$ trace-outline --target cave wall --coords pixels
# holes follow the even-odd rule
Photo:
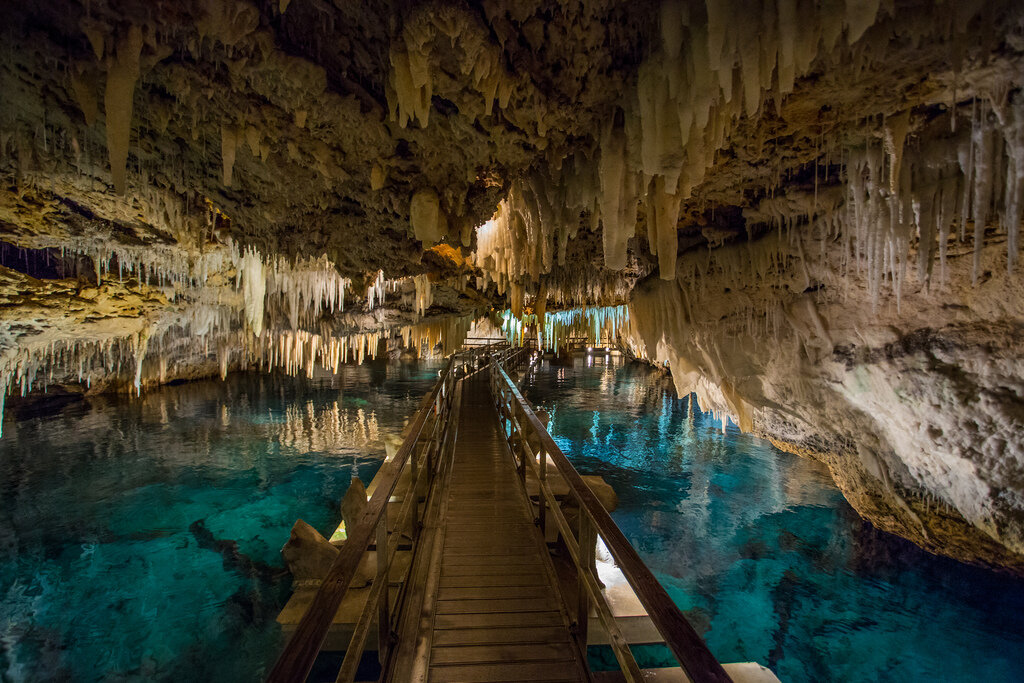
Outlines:
[[[783,449],[824,460],[853,507],[879,527],[912,539],[927,549],[961,558],[1024,568],[1024,444],[1020,429],[1024,419],[1024,281],[1007,272],[1005,245],[994,244],[980,250],[981,282],[971,285],[974,251],[951,244],[944,280],[917,278],[909,271],[898,302],[890,279],[874,302],[866,267],[860,273],[851,255],[823,222],[813,228],[776,229],[758,240],[682,257],[676,281],[648,280],[636,289],[630,304],[632,345],[637,354],[669,365],[680,396],[695,390],[701,407],[731,418],[742,428],[766,436]]]

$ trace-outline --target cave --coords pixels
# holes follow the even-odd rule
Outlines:
[[[497,350],[528,365],[507,375],[588,485],[613,487],[619,506],[611,515],[717,660],[762,664],[784,681],[1017,680],[1024,643],[1024,287],[1020,237],[1024,199],[1024,4],[1013,0],[582,0],[549,4],[530,0],[183,0],[44,0],[7,4],[0,35],[0,680],[263,680],[282,645],[279,614],[300,579],[287,573],[279,550],[302,518],[315,543],[328,541],[352,481],[371,482],[395,453],[447,362],[500,378]],[[619,673],[612,650],[582,643],[596,681]],[[668,666],[657,644],[642,641],[645,670]],[[364,661],[360,676],[383,675]]]

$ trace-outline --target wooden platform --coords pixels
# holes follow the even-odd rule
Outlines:
[[[498,420],[485,383],[469,381],[465,384],[454,458],[441,504],[441,520],[435,538],[436,548],[424,570],[435,577],[429,584],[436,590],[425,592],[423,614],[430,616],[420,621],[415,639],[421,643],[419,657],[428,659],[419,666],[430,682],[575,681],[589,680],[581,656],[570,635],[568,620],[546,544],[534,522],[534,511],[517,481],[512,462],[501,441]]]

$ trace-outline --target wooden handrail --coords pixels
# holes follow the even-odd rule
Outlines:
[[[295,631],[277,660],[267,679],[268,683],[299,683],[305,681],[326,638],[332,622],[354,576],[360,561],[376,531],[404,468],[414,451],[428,416],[432,411],[440,393],[447,386],[448,392],[444,399],[451,399],[456,358],[452,357],[446,365],[432,391],[419,410],[405,439],[393,459],[384,462],[378,475],[379,482],[363,513],[348,532],[348,536],[322,582],[310,606],[299,622]]]
[[[549,456],[598,535],[602,536],[609,551],[681,666],[694,683],[731,683],[731,679],[628,541],[595,495],[562,452],[509,377],[499,362],[494,362],[493,371],[517,404],[526,422],[540,441],[542,457],[545,452]]]

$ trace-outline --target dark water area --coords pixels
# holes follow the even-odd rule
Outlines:
[[[721,662],[756,661],[771,667],[783,682],[1007,682],[1024,680],[1024,581],[926,553],[909,542],[874,529],[849,507],[821,464],[776,450],[770,443],[742,433],[730,422],[723,435],[721,422],[688,407],[688,399],[677,400],[671,382],[652,368],[601,357],[588,361],[580,357],[571,368],[541,364],[525,383],[524,394],[540,409],[550,411],[553,438],[582,473],[602,475],[618,492],[620,504],[612,516]],[[663,648],[645,648],[646,665],[670,665]]]
[[[383,436],[397,433],[437,378],[437,363],[395,364],[348,366],[328,384],[277,376],[239,374],[220,381],[194,382],[147,392],[140,397],[61,398],[11,407],[0,444],[0,679],[4,681],[261,681],[283,643],[275,618],[289,596],[291,581],[279,554],[297,517],[329,536],[340,520],[339,502],[354,474],[369,482],[384,456]]]

